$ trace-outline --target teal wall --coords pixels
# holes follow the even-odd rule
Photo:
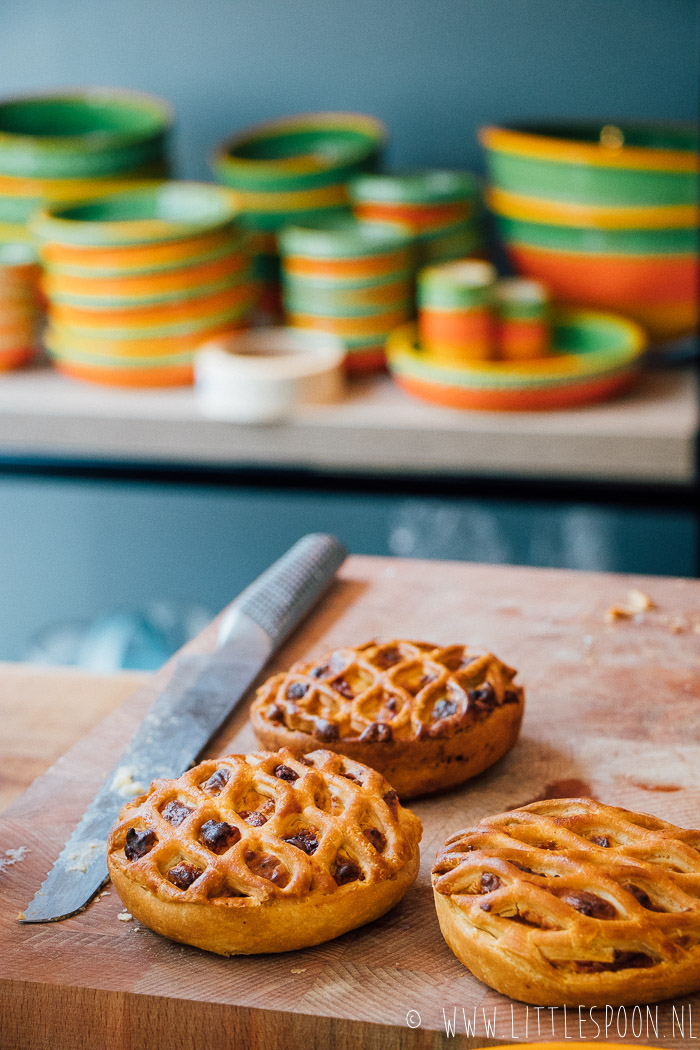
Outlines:
[[[393,135],[389,161],[395,165],[432,164],[472,167],[481,163],[474,129],[484,123],[539,116],[585,116],[696,119],[698,97],[697,0],[198,0],[2,0],[0,7],[0,94],[63,85],[94,83],[128,85],[164,95],[174,103],[179,118],[178,153],[184,175],[200,177],[206,174],[205,158],[218,139],[248,123],[286,113],[317,109],[353,109],[374,113],[386,121]]]

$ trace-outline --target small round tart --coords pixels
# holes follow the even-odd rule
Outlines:
[[[525,704],[522,687],[512,684],[516,672],[499,661],[493,654],[456,645],[443,648],[424,642],[392,640],[336,650],[313,662],[298,662],[287,672],[272,677],[259,689],[251,710],[251,721],[260,745],[268,748],[291,747],[305,752],[320,744],[381,771],[403,799],[453,787],[478,774],[502,757],[516,743]]]
[[[108,840],[108,865],[113,884],[129,912],[146,926],[167,937],[224,955],[281,952],[316,945],[380,917],[402,898],[417,876],[422,825],[415,815],[399,805],[396,793],[378,772],[329,751],[318,750],[306,756],[285,750],[224,757],[205,761],[174,780],[155,780],[147,794],[124,806]]]
[[[545,1006],[647,1003],[700,990],[700,831],[683,829],[651,816],[607,806],[590,799],[559,799],[543,801],[483,820],[448,839],[433,868],[433,886],[438,917],[443,936],[457,957],[483,982],[514,999]]]

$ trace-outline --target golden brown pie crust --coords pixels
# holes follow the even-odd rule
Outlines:
[[[396,904],[415,880],[419,863],[420,820],[398,803],[397,795],[380,774],[330,751],[318,750],[306,756],[284,750],[206,760],[175,780],[155,780],[147,794],[124,806],[108,840],[108,865],[114,886],[129,912],[140,922],[167,937],[224,955],[287,951],[317,944],[378,918]]]
[[[480,980],[514,999],[541,1005],[622,1005],[651,1002],[700,990],[700,831],[682,829],[654,817],[604,805],[590,799],[561,799],[538,802],[485,820],[448,838],[433,867],[433,887],[439,923],[445,940],[456,955]]]
[[[499,661],[493,654],[459,645],[439,647],[429,643],[393,640],[381,643],[373,641],[354,648],[338,649],[317,660],[297,662],[288,672],[273,676],[259,689],[251,710],[251,721],[260,745],[267,748],[288,747],[306,752],[319,745],[339,752],[379,770],[404,799],[456,786],[492,765],[514,745],[518,736],[524,708],[523,688],[512,683],[516,672]]]

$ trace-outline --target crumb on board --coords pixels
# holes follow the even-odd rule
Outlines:
[[[23,921],[25,917],[25,916],[24,912],[19,912],[17,916],[17,921]]]
[[[656,603],[646,594],[638,589],[630,589],[625,604],[616,605],[607,609],[605,615],[606,622],[613,623],[622,620],[628,620],[639,617],[644,613],[657,608]]]
[[[133,920],[132,914],[126,910],[124,910],[117,915],[117,919],[124,922],[128,922]]]
[[[626,608],[621,606],[612,606],[605,611],[605,622],[612,623],[622,620],[631,619],[634,614]]]
[[[290,972],[293,974],[301,974],[306,972],[307,968],[306,967],[303,967],[299,968],[292,968]]]
[[[13,848],[9,848],[5,850],[3,855],[0,856],[0,874],[4,872],[7,868],[11,867],[23,861],[30,851],[26,845]]]
[[[651,598],[639,589],[632,589],[628,592],[627,599],[627,608],[633,612],[645,612],[656,608],[656,605]]]

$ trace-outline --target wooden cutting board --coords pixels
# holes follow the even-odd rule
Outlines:
[[[474,979],[443,943],[434,913],[428,870],[447,834],[488,814],[550,795],[587,794],[691,827],[700,821],[700,582],[449,563],[351,557],[326,600],[278,656],[269,670],[282,668],[301,656],[380,635],[485,645],[518,669],[528,697],[520,744],[498,766],[459,791],[412,804],[424,823],[421,876],[401,904],[380,921],[313,949],[285,955],[226,959],[172,943],[118,916],[122,906],[112,890],[81,915],[57,924],[24,927],[15,922],[172,669],[170,664],[69,751],[6,811],[0,822],[0,1043],[1,1050],[123,1050],[189,1050],[230,1046],[255,1050],[380,1048],[390,1050],[560,1039],[605,1039],[606,1012],[546,1011],[536,1012],[496,994]],[[700,996],[638,1012],[608,1014],[607,1039],[689,1048],[700,1036]],[[254,742],[241,709],[212,746],[211,754],[252,749]],[[606,609],[622,603],[633,586],[645,591],[658,607],[635,620],[606,621]],[[202,651],[212,646],[215,632],[210,627],[190,647]],[[457,1039],[445,1037],[445,1016],[456,1024]],[[475,1026],[469,1040],[464,1033],[466,1020]]]

